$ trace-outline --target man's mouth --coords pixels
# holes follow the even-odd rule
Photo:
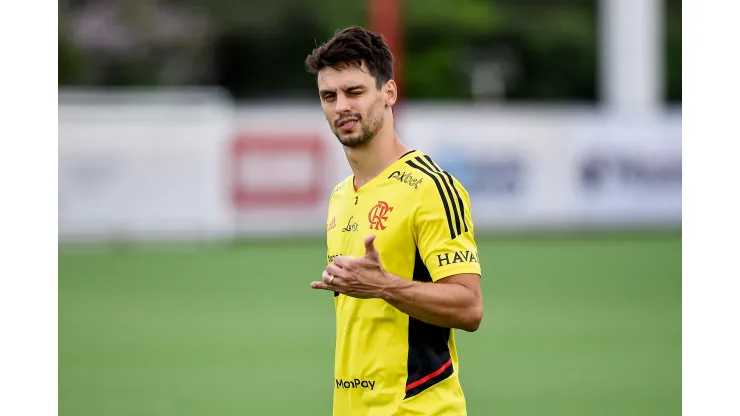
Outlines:
[[[348,119],[341,120],[337,125],[339,129],[344,130],[348,130],[352,129],[357,123],[359,121],[355,118],[346,118]]]

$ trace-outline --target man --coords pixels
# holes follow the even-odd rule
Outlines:
[[[458,376],[458,365],[453,328],[476,331],[483,317],[480,271],[467,192],[453,177],[439,168],[429,156],[405,146],[395,134],[392,109],[397,97],[397,87],[393,79],[393,57],[382,36],[356,26],[339,32],[325,44],[316,48],[306,60],[307,70],[316,75],[322,108],[330,127],[343,147],[354,174],[338,184],[330,196],[327,224],[327,266],[320,281],[312,282],[311,288],[333,291],[337,320],[335,367],[334,415],[379,415],[466,415],[466,404]]]

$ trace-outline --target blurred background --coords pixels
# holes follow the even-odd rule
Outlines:
[[[59,0],[59,414],[64,415],[330,415],[333,390],[334,316],[332,296],[308,289],[325,267],[326,204],[333,185],[350,174],[342,149],[324,121],[314,79],[302,65],[311,50],[344,26],[361,25],[385,34],[393,50],[402,98],[396,110],[396,128],[404,142],[429,154],[469,189],[484,278],[485,320],[477,333],[458,332],[460,375],[472,415],[680,415],[681,409],[681,2],[676,0],[279,0],[265,1],[187,0]]]

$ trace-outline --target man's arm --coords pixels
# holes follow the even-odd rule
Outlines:
[[[435,283],[427,283],[407,280],[393,275],[390,284],[381,292],[380,297],[396,308],[412,317],[433,325],[450,328],[458,328],[472,333],[478,329],[482,319],[483,311],[482,297],[480,283],[480,276],[475,274],[457,274],[439,280]]]
[[[333,263],[328,265],[322,274],[322,282],[312,282],[311,287],[315,289],[331,290],[358,298],[380,298],[408,315],[428,323],[443,327],[457,328],[471,332],[477,330],[482,319],[483,309],[479,275],[472,273],[461,273],[442,278],[433,283],[413,281],[397,276],[384,269],[380,261],[380,256],[374,245],[375,235],[365,238],[366,255],[360,258],[341,256],[335,257]]]

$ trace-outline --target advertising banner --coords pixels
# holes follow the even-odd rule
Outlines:
[[[406,121],[403,131],[405,139],[426,152],[444,169],[451,173],[469,192],[471,200],[471,211],[478,229],[518,229],[558,227],[570,219],[566,200],[561,188],[563,183],[567,181],[565,165],[569,150],[562,122],[557,118],[540,117],[536,113],[511,116],[501,111],[477,113],[466,109],[458,111],[449,110],[442,113]]]
[[[218,97],[138,96],[100,95],[59,101],[59,240],[127,240],[263,238],[324,234],[329,194],[336,184],[351,174],[342,146],[338,143],[318,106],[277,104],[238,105]],[[447,105],[415,106],[408,104],[396,124],[400,138],[411,147],[426,152],[469,191],[476,230],[484,232],[586,228],[610,229],[636,226],[681,227],[681,114],[648,120],[623,120],[586,112]]]
[[[351,174],[341,146],[331,132],[319,106],[263,105],[241,105],[235,112],[234,129],[230,137],[229,151],[230,155],[229,180],[232,195],[231,208],[234,213],[236,232],[240,237],[277,237],[308,234],[315,235],[325,231],[328,201],[331,190],[340,181]]]
[[[573,210],[580,222],[588,224],[629,224],[659,226],[680,225],[682,208],[682,160],[680,119],[670,118],[663,122],[639,120],[618,120],[614,119],[590,120],[580,125],[573,139],[573,163],[571,167]]]
[[[405,119],[404,138],[430,154],[442,168],[451,173],[470,192],[472,213],[478,230],[540,230],[570,228],[617,228],[634,226],[675,227],[681,225],[681,115],[669,115],[664,118],[644,120],[625,120],[581,112],[553,114],[499,109],[448,109],[444,112],[414,113],[418,117]]]
[[[225,181],[224,160],[228,135],[232,128],[232,110],[218,101],[211,101],[206,105],[193,105],[185,103],[162,103],[139,100],[131,101],[109,97],[95,97],[95,102],[61,102],[59,108],[59,237],[61,241],[80,240],[104,240],[219,239],[233,235],[233,220]]]

